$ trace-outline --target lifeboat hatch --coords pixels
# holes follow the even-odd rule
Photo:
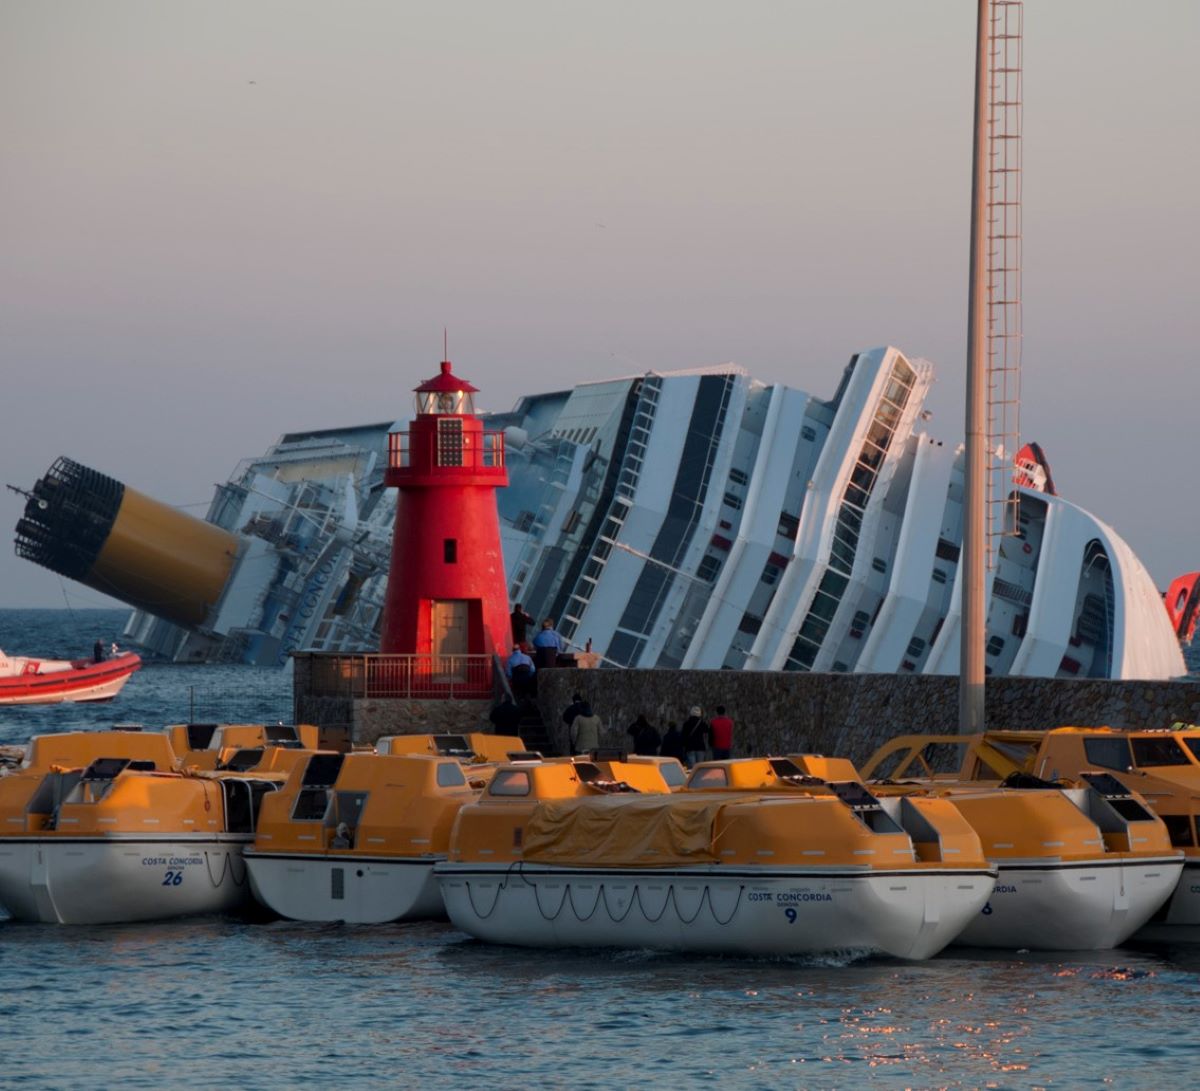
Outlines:
[[[25,811],[26,815],[41,815],[54,816],[60,804],[70,795],[82,777],[82,770],[73,770],[68,772],[50,773],[45,776],[28,801]]]
[[[215,723],[188,723],[186,727],[186,737],[189,750],[203,750],[208,748],[219,725]]]
[[[340,753],[330,754],[317,753],[311,756],[308,760],[302,782],[302,788],[330,788],[335,784],[343,763],[345,755]]]
[[[225,808],[225,831],[231,833],[254,833],[262,797],[276,790],[278,786],[274,782],[243,779],[221,779],[220,783],[224,794]]]
[[[464,735],[458,734],[433,735],[433,742],[437,753],[442,756],[460,758],[474,758],[474,751]]]
[[[240,772],[246,772],[252,770],[261,762],[264,752],[262,747],[238,749],[226,762],[218,762],[216,768],[223,771]]]
[[[879,800],[870,793],[862,784],[855,782],[832,782],[829,787],[844,805],[873,832],[882,834],[903,833],[902,828],[887,814]]]
[[[1155,818],[1115,777],[1107,773],[1085,773],[1080,776],[1089,786],[1087,814],[1106,833],[1123,831],[1128,822],[1154,822]]]
[[[292,725],[277,724],[265,726],[265,737],[268,744],[281,748],[298,749],[304,747],[297,728]]]

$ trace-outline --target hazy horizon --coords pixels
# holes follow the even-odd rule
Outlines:
[[[412,387],[437,369],[445,325],[456,370],[480,386],[482,407],[505,410],[521,395],[634,372],[737,362],[757,378],[829,396],[853,352],[887,343],[937,365],[928,431],[949,444],[962,441],[974,9],[966,0],[637,4],[309,2],[0,2],[0,117],[8,150],[0,170],[4,482],[27,488],[63,453],[160,500],[203,515],[217,482],[284,432],[408,417]],[[1159,585],[1200,566],[1194,496],[1196,273],[1200,8],[1193,0],[1163,0],[1136,9],[1112,0],[1027,0],[1025,8],[1023,437],[1045,447],[1061,495],[1108,522],[1134,549]],[[113,601],[14,556],[11,542],[23,499],[0,492],[0,606],[63,606],[111,605]]]

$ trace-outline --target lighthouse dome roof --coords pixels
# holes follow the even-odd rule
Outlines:
[[[478,392],[478,388],[469,382],[453,374],[451,361],[441,361],[441,369],[439,374],[423,383],[415,389],[415,393],[453,393],[458,392],[471,393]]]

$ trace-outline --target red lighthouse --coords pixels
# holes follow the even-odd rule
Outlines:
[[[409,431],[390,434],[386,486],[399,488],[392,554],[380,643],[381,653],[429,656],[433,676],[490,677],[490,668],[468,670],[468,665],[490,664],[491,654],[507,655],[510,645],[510,624],[495,489],[507,485],[503,433],[483,431],[483,421],[474,414],[473,395],[478,389],[453,374],[450,361],[442,361],[440,374],[416,387],[416,416]],[[465,656],[487,656],[487,660],[464,660]]]

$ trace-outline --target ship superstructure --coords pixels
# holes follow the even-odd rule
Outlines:
[[[553,617],[562,636],[614,666],[954,674],[958,671],[964,454],[921,430],[934,366],[889,347],[855,354],[828,400],[782,384],[763,384],[735,365],[609,379],[522,398],[512,412],[486,416],[486,428],[503,432],[510,485],[496,494],[510,598],[539,618]],[[125,636],[174,659],[284,663],[290,650],[375,651],[386,582],[395,501],[383,487],[388,433],[405,427],[387,422],[357,428],[285,435],[264,456],[244,462],[216,495],[207,518],[239,542],[224,590],[201,622],[164,620],[141,608],[132,615]],[[1001,539],[987,577],[989,673],[1069,677],[1173,678],[1186,672],[1180,649],[1153,581],[1126,543],[1108,525],[1046,489],[1046,473],[1023,464],[1016,476],[1021,497],[1019,534]],[[41,517],[32,499],[22,526]]]

